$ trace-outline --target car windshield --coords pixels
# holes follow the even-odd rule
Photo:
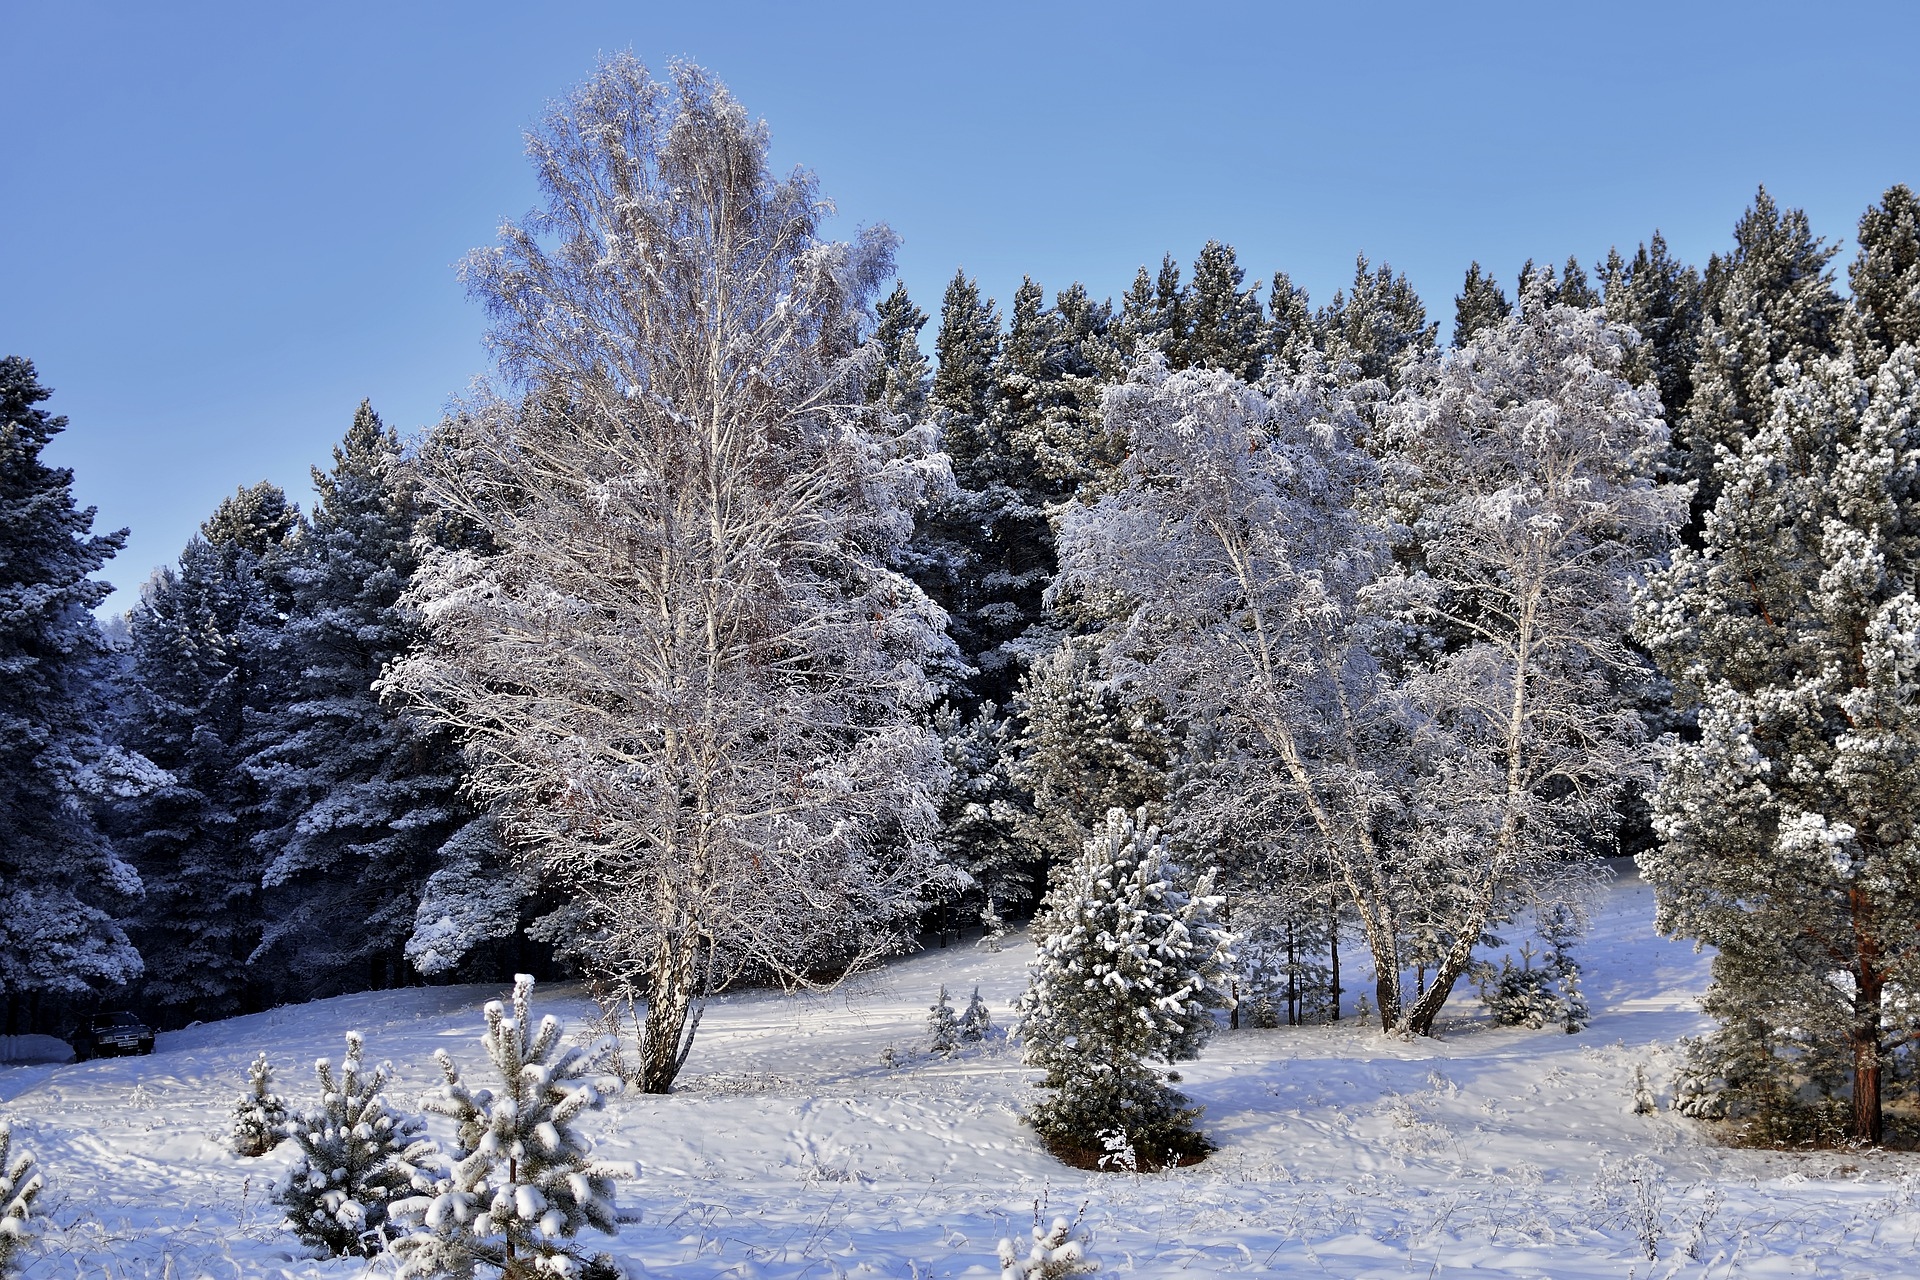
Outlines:
[[[137,1027],[142,1025],[139,1019],[134,1015],[124,1012],[115,1012],[99,1015],[94,1020],[94,1025],[101,1028],[116,1027]]]

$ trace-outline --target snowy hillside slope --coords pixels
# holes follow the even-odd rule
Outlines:
[[[960,1005],[977,983],[999,1020],[1024,983],[1027,946],[992,954],[965,947],[919,953],[828,996],[749,993],[716,1001],[703,1023],[681,1092],[669,1097],[623,1096],[585,1124],[606,1157],[639,1160],[643,1179],[620,1189],[622,1206],[640,1215],[615,1241],[589,1236],[641,1274],[675,1277],[995,1276],[997,1239],[1026,1233],[1036,1214],[1080,1212],[1109,1273],[1149,1276],[1418,1277],[1890,1277],[1920,1274],[1920,1158],[1902,1154],[1734,1152],[1711,1146],[1675,1116],[1631,1114],[1636,1065],[1664,1092],[1674,1039],[1699,1028],[1706,959],[1653,935],[1651,892],[1624,878],[1603,894],[1582,956],[1595,1017],[1585,1033],[1492,1028],[1465,992],[1439,1041],[1400,1042],[1358,1025],[1224,1033],[1182,1074],[1221,1150],[1200,1166],[1148,1176],[1078,1173],[1049,1159],[1016,1117],[1032,1076],[1002,1040],[940,1059],[924,1053],[926,1008],[943,982]],[[249,1161],[227,1154],[228,1111],[254,1053],[265,1049],[296,1106],[313,1093],[312,1059],[339,1053],[346,1028],[365,1034],[369,1059],[394,1062],[403,1107],[438,1079],[429,1056],[439,1047],[477,1068],[481,1002],[500,991],[462,986],[364,994],[163,1034],[154,1057],[0,1068],[0,1111],[49,1176],[48,1221],[27,1277],[345,1277],[387,1272],[386,1263],[305,1258],[267,1197],[291,1152]],[[535,1002],[583,1032],[593,1007],[575,988],[537,992]]]

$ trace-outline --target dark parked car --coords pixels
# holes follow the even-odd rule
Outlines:
[[[104,1012],[87,1019],[69,1038],[77,1060],[84,1061],[91,1058],[129,1053],[149,1054],[153,1052],[155,1033],[136,1016],[126,1012]]]

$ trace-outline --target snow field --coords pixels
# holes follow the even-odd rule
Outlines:
[[[1017,1117],[1034,1075],[1002,1038],[943,1057],[925,1053],[925,1010],[943,981],[959,1005],[977,983],[1003,1027],[1032,950],[1021,943],[995,955],[965,946],[920,953],[826,996],[751,992],[715,1001],[703,1022],[681,1091],[667,1098],[627,1094],[584,1122],[604,1158],[639,1160],[643,1178],[620,1188],[622,1209],[637,1215],[616,1240],[586,1235],[645,1275],[761,1279],[997,1276],[997,1240],[1028,1241],[1035,1215],[1080,1214],[1107,1274],[1320,1276],[1351,1280],[1464,1275],[1553,1279],[1920,1276],[1920,1158],[1901,1153],[1727,1151],[1672,1114],[1632,1115],[1634,1067],[1643,1066],[1663,1100],[1674,1038],[1698,1030],[1707,959],[1653,936],[1651,892],[1622,879],[1600,901],[1581,957],[1595,1021],[1583,1034],[1492,1027],[1463,991],[1439,1040],[1400,1042],[1358,1025],[1222,1033],[1181,1075],[1221,1150],[1200,1166],[1153,1175],[1085,1174],[1052,1161]],[[477,1074],[482,1001],[503,994],[492,987],[442,987],[350,996],[163,1034],[154,1057],[0,1068],[0,1111],[48,1175],[40,1247],[28,1255],[26,1277],[346,1277],[384,1274],[389,1263],[305,1258],[268,1196],[294,1155],[288,1146],[253,1161],[227,1153],[229,1110],[257,1050],[273,1059],[279,1089],[297,1108],[314,1092],[313,1059],[339,1056],[346,1028],[365,1034],[369,1061],[392,1060],[404,1109],[437,1082],[436,1047]],[[536,990],[535,1004],[584,1036],[595,1009],[576,988]]]

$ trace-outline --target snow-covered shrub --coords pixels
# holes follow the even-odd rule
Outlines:
[[[284,1138],[283,1129],[289,1116],[284,1098],[273,1092],[272,1070],[263,1051],[258,1055],[247,1071],[248,1089],[234,1103],[231,1148],[236,1155],[247,1157],[261,1156],[274,1148]]]
[[[1225,982],[1233,959],[1227,934],[1212,915],[1219,903],[1206,877],[1188,891],[1158,829],[1116,808],[1051,891],[1028,989],[1016,1005],[1028,1063],[1044,1068],[1047,1097],[1028,1118],[1058,1156],[1090,1167],[1102,1152],[1102,1134],[1121,1131],[1145,1168],[1204,1154],[1209,1145],[1193,1126],[1200,1112],[1148,1065],[1150,1059],[1171,1062],[1196,1056],[1214,1028],[1214,1012],[1230,1003]]]
[[[438,1149],[425,1135],[422,1120],[393,1110],[384,1094],[392,1069],[384,1063],[370,1073],[365,1069],[363,1037],[351,1031],[346,1034],[346,1053],[338,1073],[326,1058],[315,1064],[322,1095],[317,1107],[293,1116],[282,1132],[300,1148],[301,1156],[275,1195],[291,1227],[306,1242],[324,1247],[332,1254],[370,1256],[384,1248],[385,1229],[393,1203],[415,1188]]]
[[[446,1082],[424,1105],[456,1123],[456,1144],[450,1164],[425,1192],[395,1206],[395,1217],[412,1229],[394,1245],[404,1277],[471,1277],[484,1265],[506,1278],[618,1276],[618,1268],[605,1256],[588,1259],[569,1244],[585,1226],[613,1235],[617,1230],[613,1182],[639,1176],[633,1164],[591,1160],[591,1142],[574,1127],[581,1114],[604,1106],[603,1089],[618,1089],[619,1081],[606,1076],[612,1046],[604,1038],[584,1047],[561,1049],[561,1024],[549,1014],[534,1024],[530,1006],[534,979],[516,976],[511,1016],[498,1000],[484,1006],[487,1028],[482,1038],[497,1087],[470,1089],[445,1051],[435,1053]]]
[[[17,1255],[32,1239],[28,1224],[32,1203],[45,1184],[42,1175],[33,1169],[33,1158],[28,1152],[12,1153],[12,1130],[6,1120],[0,1118],[0,1276],[11,1275]]]
[[[991,1030],[991,1018],[989,1010],[976,985],[964,1012],[960,1015],[958,1027],[960,1039],[964,1042],[980,1042],[987,1038]]]
[[[1000,1240],[998,1254],[1002,1269],[1002,1280],[1061,1280],[1066,1277],[1092,1274],[1100,1269],[1100,1260],[1086,1253],[1084,1241],[1065,1217],[1056,1217],[1048,1230],[1036,1225],[1032,1230],[1034,1243],[1024,1258],[1011,1238]]]
[[[931,1051],[938,1053],[950,1052],[958,1046],[959,1026],[946,986],[941,984],[936,1002],[930,1007],[928,1021]]]

